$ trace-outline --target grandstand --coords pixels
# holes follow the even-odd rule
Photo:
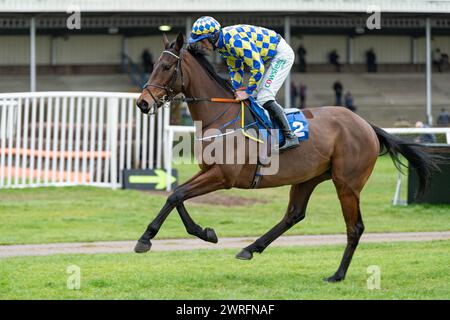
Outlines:
[[[307,73],[299,73],[296,65],[291,78],[296,84],[305,83],[308,88],[307,107],[334,104],[331,86],[337,78],[344,84],[344,90],[352,93],[359,113],[369,120],[383,126],[393,126],[399,117],[406,117],[412,124],[417,120],[430,121],[431,109],[434,116],[441,107],[450,107],[449,86],[450,75],[448,65],[441,74],[435,71],[427,77],[427,25],[430,32],[429,43],[430,51],[439,48],[444,53],[450,54],[450,19],[446,13],[450,12],[450,2],[421,0],[395,1],[379,0],[375,1],[313,0],[284,1],[275,5],[271,1],[261,0],[257,9],[254,4],[235,1],[219,2],[151,1],[136,0],[129,3],[118,1],[61,1],[51,0],[18,2],[6,0],[1,3],[0,26],[0,92],[63,90],[126,91],[138,91],[142,76],[138,72],[143,49],[148,47],[156,59],[162,49],[161,26],[169,27],[168,36],[173,39],[178,32],[188,33],[192,21],[206,12],[215,16],[223,25],[246,23],[266,26],[274,29],[284,36],[296,50],[301,43],[306,49]],[[67,30],[66,22],[70,5],[78,5],[81,10],[81,29]],[[365,52],[372,47],[377,55],[378,73],[366,73]],[[380,29],[367,29],[366,22],[373,4],[380,10]],[[336,73],[328,61],[328,53],[336,49],[342,64],[342,73]],[[280,92],[280,101],[290,105],[288,87]],[[427,79],[432,83],[427,100]]]

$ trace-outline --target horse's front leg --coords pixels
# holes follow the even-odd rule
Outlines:
[[[141,253],[149,251],[151,247],[151,241],[157,234],[162,224],[170,213],[175,207],[181,208],[180,217],[181,215],[184,223],[186,220],[187,212],[184,208],[183,203],[187,199],[191,198],[221,189],[229,187],[220,170],[217,166],[213,166],[209,170],[201,172],[179,187],[169,196],[165,204],[157,216],[148,226],[146,230],[137,243],[134,249],[136,253]],[[214,236],[210,233],[210,239],[214,241]],[[204,233],[208,234],[208,229],[205,229]],[[192,219],[189,220],[193,223]]]
[[[196,224],[190,216],[183,203],[177,206],[177,210],[185,227],[187,232],[192,235],[196,236],[201,239],[205,241],[213,243],[217,243],[218,239],[214,229],[210,228],[203,228]]]

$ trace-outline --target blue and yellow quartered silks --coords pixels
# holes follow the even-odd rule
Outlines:
[[[273,58],[276,54],[276,50],[279,40],[279,36],[275,31],[261,27],[246,25],[235,25],[222,28],[218,45],[218,50],[222,57],[226,59],[233,87],[237,89],[243,86],[244,64],[249,67],[251,75],[248,86],[246,90],[247,94],[252,94],[259,84],[265,71],[264,63]]]
[[[191,35],[189,42],[190,43],[196,42],[205,38],[211,37],[213,33],[219,32],[221,28],[221,26],[219,22],[213,18],[208,16],[204,16],[198,19],[197,19],[192,28]]]

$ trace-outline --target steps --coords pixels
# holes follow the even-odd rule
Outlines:
[[[404,118],[413,125],[419,120],[426,121],[426,90],[425,75],[420,73],[377,73],[373,74],[363,73],[359,74],[349,73],[324,73],[320,74],[294,73],[291,78],[297,85],[306,84],[307,88],[307,107],[314,107],[328,105],[334,105],[334,93],[332,89],[333,84],[336,80],[340,80],[344,88],[344,95],[348,90],[352,93],[357,112],[362,117],[382,127],[393,127],[399,118]],[[433,74],[432,98],[434,119],[442,108],[450,109],[450,72],[440,74]],[[283,91],[280,89],[279,97],[282,103]]]

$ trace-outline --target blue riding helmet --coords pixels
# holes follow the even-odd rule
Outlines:
[[[213,18],[208,16],[203,16],[195,21],[192,28],[190,37],[188,41],[189,44],[197,42],[207,38],[213,38],[216,33],[220,32],[221,26],[219,22]]]

